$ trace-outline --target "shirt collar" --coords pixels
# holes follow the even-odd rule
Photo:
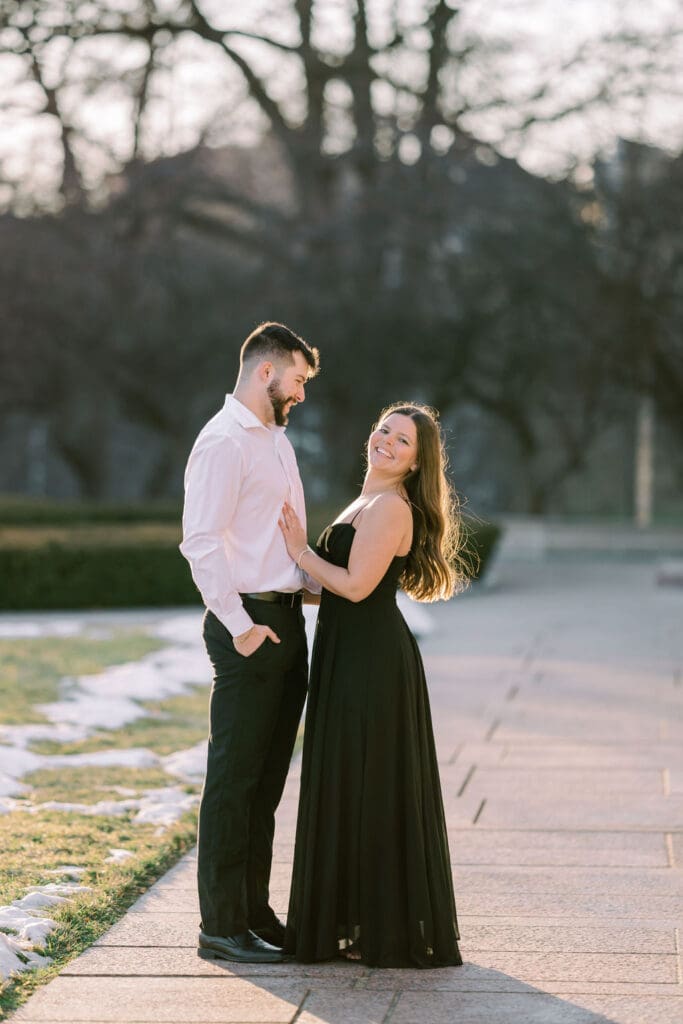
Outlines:
[[[238,423],[246,429],[260,428],[265,429],[271,432],[279,433],[284,432],[284,427],[276,426],[268,427],[249,409],[238,399],[233,394],[229,393],[226,397],[224,409],[229,409],[231,413]]]

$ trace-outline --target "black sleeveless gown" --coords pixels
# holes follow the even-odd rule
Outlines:
[[[314,644],[304,738],[301,789],[285,950],[304,963],[331,959],[352,944],[367,965],[386,967],[461,965],[448,845],[426,683],[420,652],[396,604],[396,587],[406,559],[395,557],[375,591],[357,604],[323,590]],[[334,564],[346,567],[355,531],[351,522],[329,526],[318,542],[317,554]]]

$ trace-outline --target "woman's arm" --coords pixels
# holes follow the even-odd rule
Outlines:
[[[385,574],[393,558],[409,541],[412,529],[412,516],[408,504],[396,494],[382,494],[373,500],[364,510],[354,537],[347,568],[332,565],[308,548],[305,533],[292,507],[286,504],[279,522],[290,554],[307,573],[330,591],[353,602],[360,602],[373,591]]]

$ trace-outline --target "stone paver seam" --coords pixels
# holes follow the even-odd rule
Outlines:
[[[676,861],[675,850],[673,842],[673,835],[670,833],[665,833],[665,841],[668,859],[668,866],[673,868],[677,866]]]
[[[469,769],[457,793],[458,798],[462,796],[473,775],[476,770],[476,764],[472,764]]]
[[[464,743],[460,743],[456,748],[446,763],[450,764],[454,764],[457,760],[465,745]]]
[[[670,772],[668,768],[662,768],[662,778],[663,792],[665,796],[669,796],[671,793],[670,776]]]
[[[304,1006],[307,1000],[312,993],[312,989],[308,988],[304,991],[303,996],[296,1010],[290,1020],[289,1024],[294,1024],[299,1019],[304,1008]]]
[[[390,1024],[393,1015],[402,994],[402,990],[396,990],[393,995],[388,1008],[382,1020],[382,1024]]]
[[[676,948],[677,976],[678,984],[683,986],[683,965],[681,961],[681,944],[680,929],[675,926],[674,931],[675,946]]]
[[[501,723],[500,719],[494,719],[486,734],[484,738],[486,742],[491,742],[496,731],[500,727]]]

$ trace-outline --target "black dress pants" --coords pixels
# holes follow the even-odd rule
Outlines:
[[[282,795],[307,689],[308,659],[302,610],[244,597],[244,606],[255,623],[269,625],[280,639],[280,645],[268,639],[248,658],[237,653],[230,635],[215,615],[208,610],[204,619],[204,641],[215,672],[210,700],[210,725],[207,766],[199,813],[198,846],[198,883],[202,930],[210,935],[230,936],[270,923],[273,915],[268,903],[275,811]]]

